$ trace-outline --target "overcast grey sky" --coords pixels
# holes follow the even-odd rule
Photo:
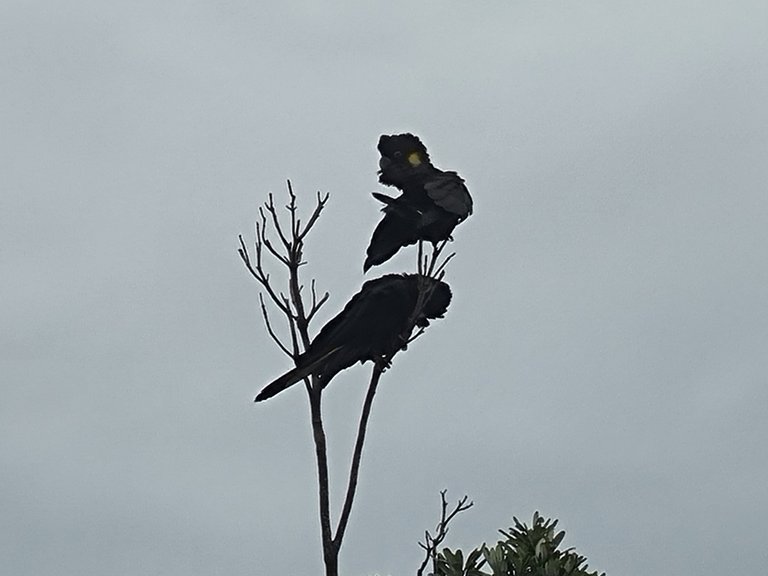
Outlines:
[[[235,253],[237,233],[251,234],[259,203],[291,178],[305,208],[319,189],[332,198],[309,243],[307,273],[333,294],[316,329],[360,289],[365,246],[378,219],[375,145],[380,134],[411,131],[423,137],[436,165],[465,176],[475,200],[475,214],[457,229],[448,278],[455,295],[451,309],[386,374],[375,404],[356,505],[341,558],[344,575],[413,574],[422,556],[416,542],[436,520],[439,489],[470,495],[477,505],[455,523],[449,546],[495,542],[496,530],[537,511],[560,518],[570,544],[610,576],[764,574],[766,562],[768,402],[768,5],[764,2],[334,2],[185,1],[67,2],[5,0],[0,9],[0,326],[0,555],[3,573],[18,576],[319,574],[321,567],[314,468],[305,396],[300,386],[260,406],[250,402],[260,387],[290,366],[260,326],[256,285],[242,268]],[[368,369],[357,367],[336,379],[326,395],[336,510]],[[416,257],[410,249],[367,276],[413,269]]]

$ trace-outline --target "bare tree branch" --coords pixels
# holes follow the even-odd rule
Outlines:
[[[259,251],[257,254],[257,262],[261,264],[260,260],[261,252],[261,246],[267,247],[268,252],[285,265],[288,265],[288,257],[280,253],[274,246],[267,235],[268,227],[268,222],[262,206],[259,210],[261,222],[257,224],[257,235],[259,242]]]
[[[434,275],[440,279],[444,276],[445,267],[448,263],[456,254],[455,251],[447,256],[443,262],[438,266],[434,273]]]
[[[322,395],[322,388],[306,382],[309,397],[310,411],[318,475],[319,509],[324,562],[326,566],[326,576],[337,576],[338,566],[338,548],[334,542],[331,525],[330,509],[329,480],[326,438],[324,430],[321,405]]]
[[[418,244],[417,269],[420,275],[418,284],[419,292],[415,308],[409,320],[405,333],[401,338],[403,342],[403,349],[423,334],[426,329],[419,327],[415,334],[411,334],[426,304],[429,300],[437,286],[437,282],[441,281],[444,276],[447,263],[452,259],[455,253],[451,254],[441,262],[440,257],[442,252],[448,241],[444,240],[437,245],[433,245],[432,256],[424,256],[423,251],[423,241],[419,240]]]
[[[316,207],[306,224],[303,231],[300,231],[298,239],[303,240],[316,222],[325,206],[329,198],[329,194],[327,193],[323,196],[318,190],[317,194]]]
[[[289,357],[294,358],[295,354],[284,345],[274,331],[271,325],[266,305],[263,297],[263,293],[259,293],[259,297],[262,314],[265,325],[270,336],[280,349]]]
[[[276,306],[286,315],[293,315],[289,307],[285,307],[283,302],[275,292],[271,284],[269,275],[264,272],[261,260],[261,252],[263,244],[259,240],[257,231],[257,239],[255,243],[256,264],[253,263],[246,247],[242,235],[238,236],[240,242],[240,246],[238,252],[246,267],[251,274],[264,288]]]
[[[238,253],[245,266],[263,289],[259,297],[262,315],[268,334],[282,352],[297,362],[300,354],[308,349],[311,343],[309,325],[319,310],[329,299],[328,291],[319,297],[315,280],[311,279],[308,292],[300,278],[300,268],[303,264],[304,239],[317,222],[330,196],[317,192],[314,209],[306,220],[299,217],[296,195],[289,180],[287,186],[289,201],[284,207],[288,212],[287,223],[284,212],[279,214],[272,193],[259,209],[259,220],[256,224],[253,256],[250,255],[242,236],[240,236]],[[338,576],[338,556],[349,520],[356,492],[364,444],[373,402],[381,375],[389,366],[394,356],[425,331],[422,325],[413,333],[427,303],[453,254],[445,258],[440,258],[446,242],[433,245],[431,256],[424,255],[423,241],[418,244],[419,293],[415,308],[401,336],[402,346],[387,357],[380,357],[375,360],[368,388],[361,412],[345,494],[338,522],[334,531],[331,516],[327,444],[322,415],[322,385],[313,375],[304,380],[308,395],[318,477],[319,511],[324,561],[327,576]],[[454,512],[448,514],[445,502],[445,492],[441,492],[444,505],[440,523],[435,538],[426,532],[426,546],[442,542],[448,524],[455,514],[469,507],[465,497]],[[285,319],[288,327],[290,344],[283,341],[274,330],[269,311],[268,302],[275,306]],[[266,270],[269,262],[278,262],[286,271],[285,284],[280,288]],[[273,242],[270,236],[280,238]]]
[[[452,259],[455,253],[450,254],[436,271],[435,266],[439,263],[439,258],[449,240],[445,239],[438,244],[433,244],[433,248],[432,255],[429,261],[429,264],[426,268],[425,275],[432,277],[437,275],[445,266],[450,259]]]
[[[290,243],[283,231],[277,213],[274,203],[274,198],[272,193],[269,193],[267,202],[265,203],[265,207],[271,216],[274,227],[286,251],[290,252]],[[292,189],[290,185],[290,181],[288,181],[288,185],[289,193],[293,196]]]
[[[405,341],[404,346],[404,347],[408,345],[419,337],[425,332],[425,328],[422,327],[417,330],[412,336]]]
[[[469,500],[467,495],[459,499],[453,510],[449,514],[446,496],[447,490],[443,489],[440,493],[441,497],[441,510],[440,519],[436,525],[434,537],[429,531],[425,531],[425,539],[423,543],[419,543],[420,547],[425,550],[425,557],[421,565],[417,571],[417,576],[422,576],[424,570],[429,563],[432,562],[433,572],[436,572],[436,564],[438,549],[446,537],[449,530],[449,525],[456,515],[469,509],[475,504]]]
[[[260,295],[262,314],[269,335],[282,351],[296,361],[302,351],[306,351],[310,345],[309,324],[319,309],[330,298],[327,292],[318,299],[315,280],[311,279],[311,302],[308,309],[303,300],[299,269],[303,264],[303,240],[317,221],[329,198],[328,194],[322,195],[318,191],[316,205],[304,227],[298,215],[297,198],[290,181],[287,181],[289,201],[285,207],[289,213],[290,234],[283,225],[275,205],[274,196],[270,193],[266,202],[259,209],[260,220],[256,225],[256,236],[254,246],[254,258],[252,259],[241,236],[238,252],[247,269],[263,288],[269,299],[285,317],[290,335],[290,347],[282,342],[274,331],[264,297]],[[338,547],[334,542],[331,523],[327,453],[327,448],[321,410],[322,386],[312,377],[304,380],[308,394],[318,474],[319,508],[324,559],[327,576],[338,576]],[[286,291],[278,289],[266,271],[263,256],[266,252],[287,269]],[[276,245],[268,238],[271,231],[280,239]]]
[[[372,404],[381,375],[386,367],[383,363],[375,362],[365,399],[358,428],[357,437],[354,449],[353,456],[345,499],[334,539],[334,545],[340,548],[349,517],[356,489],[363,447]]]
[[[324,295],[318,301],[316,291],[315,280],[313,279],[311,283],[312,303],[310,309],[310,311],[307,316],[307,321],[310,322],[319,309],[325,304],[329,297],[329,293],[326,291]]]

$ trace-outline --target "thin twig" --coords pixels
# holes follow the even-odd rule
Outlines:
[[[238,249],[238,253],[243,261],[247,269],[256,280],[261,284],[276,306],[284,313],[288,315],[292,314],[289,307],[285,307],[271,285],[269,275],[265,274],[261,265],[260,250],[261,252],[260,244],[257,239],[255,246],[255,250],[257,261],[255,266],[251,260],[244,242],[242,235],[238,235],[241,247]]]
[[[310,322],[319,309],[325,304],[329,297],[329,293],[326,291],[324,295],[318,301],[316,290],[315,281],[316,280],[312,279],[311,284],[311,293],[312,301],[311,305],[310,310],[307,316],[307,322]]]
[[[417,267],[417,271],[419,275],[423,275],[425,268],[425,263],[423,259],[423,240],[418,240]]]
[[[418,286],[419,294],[413,312],[401,337],[403,344],[402,349],[419,337],[425,332],[422,326],[414,335],[412,332],[426,304],[429,300],[437,286],[444,276],[446,266],[456,253],[451,253],[444,260],[440,261],[441,254],[449,240],[447,239],[432,245],[432,252],[430,256],[424,255],[423,245],[424,241],[420,240],[418,244],[417,267],[419,278]]]
[[[273,256],[285,265],[288,265],[288,258],[277,250],[267,236],[268,228],[268,222],[267,217],[264,211],[264,207],[259,207],[260,223],[256,223],[257,231],[257,237],[260,244],[266,247]],[[260,253],[259,252],[257,262],[261,263]],[[266,210],[271,212],[268,206]]]
[[[408,345],[419,337],[425,332],[425,328],[421,327],[416,332],[416,333],[406,340],[404,344],[404,347]]]
[[[288,356],[295,359],[295,353],[290,351],[281,341],[274,331],[271,325],[266,305],[263,297],[263,293],[259,293],[259,297],[262,314],[265,325],[270,336],[280,349]]]
[[[299,239],[303,240],[312,228],[319,217],[329,198],[329,194],[327,192],[323,197],[319,191],[317,193],[317,202],[316,207],[306,224],[303,231],[300,232]]]
[[[451,259],[456,256],[455,251],[446,257],[443,262],[439,265],[435,271],[434,275],[439,278],[439,279],[443,277],[446,266]]]
[[[422,576],[424,570],[431,560],[433,565],[433,572],[436,572],[436,568],[437,552],[439,547],[445,539],[449,530],[449,525],[456,515],[469,509],[475,504],[469,500],[467,495],[458,500],[457,504],[452,511],[448,514],[448,504],[446,498],[447,489],[440,492],[441,498],[441,510],[440,519],[437,523],[434,536],[431,535],[429,531],[425,531],[425,538],[424,543],[419,543],[420,547],[425,550],[425,557],[421,565],[417,571],[417,576]]]
[[[429,265],[427,269],[426,276],[433,276],[435,266],[439,259],[441,253],[445,247],[449,239],[446,239],[437,244],[433,244],[433,250]]]
[[[287,238],[282,229],[274,202],[274,198],[271,192],[268,196],[268,201],[265,205],[266,209],[270,214],[275,229],[280,239],[287,251],[290,249],[290,243]],[[289,191],[291,191],[289,185]]]

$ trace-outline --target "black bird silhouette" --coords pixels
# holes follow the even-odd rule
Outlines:
[[[397,187],[403,192],[397,199],[377,192],[372,195],[384,204],[384,217],[374,230],[364,265],[364,271],[389,259],[401,248],[423,240],[436,244],[449,238],[456,225],[472,214],[473,202],[462,178],[455,172],[442,171],[431,164],[426,148],[417,136],[408,133],[395,135],[381,135],[377,148],[381,154],[379,178],[380,183]]]
[[[324,388],[336,374],[358,362],[387,360],[398,350],[404,346],[415,326],[426,327],[431,319],[442,318],[446,312],[452,296],[449,286],[444,282],[416,274],[391,274],[365,282],[361,289],[346,305],[342,311],[324,326],[305,352],[299,356],[296,362],[297,366],[268,385],[256,396],[255,401],[266,400],[312,374]]]

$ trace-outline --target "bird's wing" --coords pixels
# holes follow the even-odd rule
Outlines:
[[[398,337],[415,304],[416,293],[409,288],[408,282],[402,275],[389,274],[384,276],[365,282],[360,291],[348,302],[343,311],[332,320],[323,328],[313,344],[320,343],[324,349],[338,346],[342,349],[331,361],[335,368],[340,370],[352,365],[356,362],[371,359],[388,346],[389,341]]]
[[[374,230],[369,247],[367,248],[364,266],[364,271],[368,270],[371,266],[380,264],[388,260],[402,247],[418,242],[418,233],[416,221],[412,218],[408,218],[400,211],[386,206],[384,209],[385,215]]]
[[[428,179],[424,185],[424,189],[431,200],[446,211],[456,215],[463,219],[472,214],[472,210],[473,204],[472,199],[464,183],[464,180],[454,172],[444,172],[440,171]]]
[[[358,321],[359,310],[366,307],[359,304],[367,298],[365,288],[350,300],[342,311],[324,325],[306,352],[299,357],[296,367],[267,385],[254,399],[258,402],[268,399],[313,374],[322,374],[324,378],[323,387],[337,372],[355,363],[357,342],[360,338],[359,330],[365,330],[365,324]]]

